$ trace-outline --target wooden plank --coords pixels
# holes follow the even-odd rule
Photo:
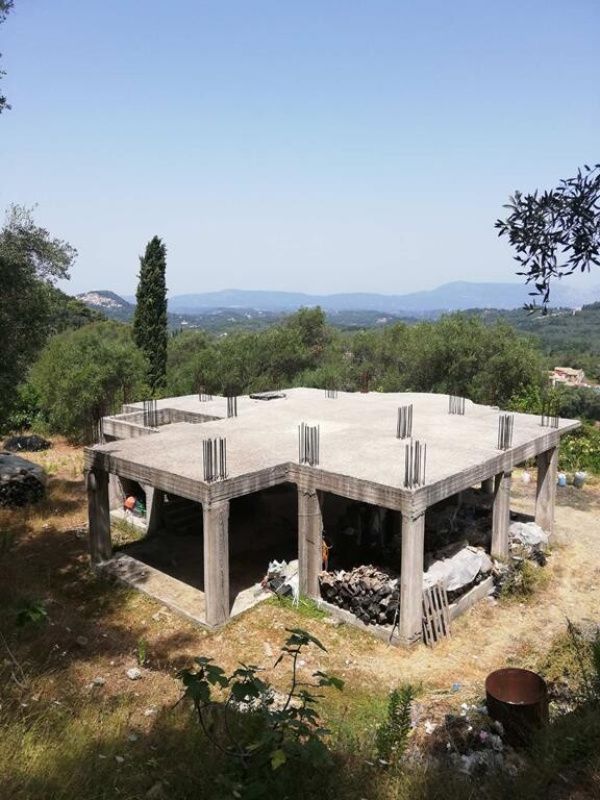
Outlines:
[[[445,585],[439,583],[432,586],[424,588],[422,595],[423,620],[422,618],[423,637],[426,644],[432,646],[440,640],[450,636],[450,616]]]

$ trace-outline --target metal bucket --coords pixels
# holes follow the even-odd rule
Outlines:
[[[548,699],[546,682],[537,674],[528,670],[516,668],[503,668],[489,674],[485,683],[488,713],[495,720],[501,723],[504,729],[506,741],[513,745],[524,745],[528,743],[534,730],[541,728],[548,723]]]

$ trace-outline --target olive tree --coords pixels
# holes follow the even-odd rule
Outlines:
[[[148,393],[146,384],[147,364],[142,353],[134,344],[130,327],[119,323],[106,321],[92,324],[73,331],[67,331],[52,337],[42,352],[39,359],[32,369],[30,379],[33,388],[37,393],[41,411],[51,430],[62,434],[75,441],[87,442],[92,439],[95,425],[102,416],[119,410],[122,404],[136,400]]]
[[[516,191],[505,207],[509,212],[505,219],[498,219],[495,224],[499,236],[507,236],[510,244],[516,252],[515,258],[521,268],[517,274],[524,276],[527,283],[533,284],[532,297],[541,297],[544,312],[548,305],[552,280],[572,274],[577,271],[584,272],[600,265],[600,164],[579,169],[575,177],[561,180],[556,188],[540,192],[526,194]]]

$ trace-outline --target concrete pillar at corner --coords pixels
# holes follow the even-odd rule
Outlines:
[[[321,504],[321,498],[318,491],[313,489],[309,490],[298,489],[298,548],[299,570],[299,586],[301,594],[316,599],[320,599],[319,577],[322,567],[322,536],[323,524]]]
[[[504,560],[508,559],[509,551],[510,502],[511,480],[511,472],[502,472],[495,476],[494,498],[493,502],[492,521],[491,556]]]
[[[486,494],[490,495],[494,495],[495,491],[495,481],[494,476],[490,478],[485,480],[481,484],[481,490]]]
[[[147,535],[153,535],[159,533],[163,530],[164,524],[164,492],[147,485],[142,485],[146,495],[146,517]]]
[[[89,537],[90,554],[92,566],[111,558],[112,554],[110,523],[109,492],[109,478],[108,473],[102,470],[93,470],[88,472],[86,481],[87,485],[88,503]]]
[[[535,522],[549,534],[553,533],[554,525],[554,514],[558,464],[558,447],[554,447],[538,455],[537,460],[538,475],[537,479],[535,517]]]
[[[203,504],[203,530],[205,612],[206,623],[210,626],[218,626],[223,624],[229,619],[230,613],[229,588],[229,501],[220,501],[215,503]]]
[[[415,516],[402,514],[402,551],[400,589],[399,638],[402,644],[409,645],[421,639],[422,635],[422,602],[423,580],[425,513]]]

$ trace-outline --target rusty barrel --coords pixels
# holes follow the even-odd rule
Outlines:
[[[546,683],[540,675],[528,670],[517,668],[503,668],[489,674],[485,683],[488,712],[491,718],[502,724],[507,742],[514,745],[527,745],[533,731],[548,723],[548,699]]]

